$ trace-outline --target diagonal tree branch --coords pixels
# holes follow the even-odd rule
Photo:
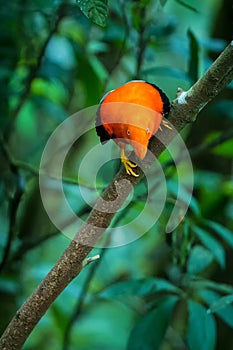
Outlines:
[[[70,244],[53,268],[33,293],[17,312],[0,340],[0,348],[3,350],[15,350],[20,349],[35,326],[56,298],[73,279],[79,274],[82,269],[82,263],[91,250],[94,245],[102,234],[110,224],[114,214],[121,206],[131,190],[143,177],[142,171],[138,178],[126,175],[123,168],[115,177],[96,204],[89,216],[86,223],[80,230],[75,239]],[[185,127],[188,123],[194,122],[198,114],[203,107],[226,87],[233,77],[233,42],[230,43],[201,79],[186,92],[180,90],[178,98],[173,102],[171,111],[169,116],[169,120],[175,129],[179,131]],[[157,158],[165,148],[161,142],[154,138],[150,144],[150,149]],[[163,132],[163,137],[166,138],[166,144],[174,137],[175,133],[165,128]],[[149,164],[151,159],[144,160]]]

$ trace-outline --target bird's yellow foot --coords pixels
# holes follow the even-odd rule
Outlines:
[[[136,174],[132,168],[138,167],[136,166],[138,165],[131,162],[127,159],[123,159],[121,160],[123,164],[128,175],[132,175],[136,177],[140,176],[138,175],[140,174]]]
[[[171,130],[172,130],[172,128],[169,124],[168,121],[167,121],[163,119],[162,120],[161,124],[165,126],[167,128]]]
[[[136,174],[132,168],[136,168],[138,165],[134,163],[133,163],[129,160],[125,154],[124,149],[121,149],[121,161],[123,164],[128,175],[132,175],[136,177],[140,176],[138,175],[140,174]]]

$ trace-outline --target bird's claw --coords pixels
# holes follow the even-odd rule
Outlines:
[[[172,128],[169,123],[169,122],[163,119],[161,124],[167,128],[171,130],[172,130]]]
[[[136,177],[140,176],[138,175],[140,174],[135,173],[133,169],[137,167],[137,164],[134,163],[129,160],[125,154],[125,153],[124,149],[121,149],[121,161],[123,164],[125,168],[126,172],[128,175],[132,175]]]
[[[121,160],[123,161],[122,162],[125,168],[126,172],[128,175],[132,175],[136,177],[140,176],[138,175],[140,174],[135,173],[133,169],[131,168],[136,168],[137,166],[137,164],[131,162],[126,158]]]

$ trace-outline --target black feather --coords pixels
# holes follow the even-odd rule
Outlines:
[[[101,122],[100,111],[100,105],[97,111],[96,116],[96,132],[97,134],[100,138],[101,143],[103,144],[112,138],[110,136],[104,127]]]
[[[167,117],[170,111],[170,102],[167,96],[159,87],[154,84],[146,82],[152,86],[159,92],[163,102],[163,116],[166,117]]]

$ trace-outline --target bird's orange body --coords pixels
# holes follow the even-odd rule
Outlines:
[[[130,144],[133,148],[137,157],[140,159],[144,158],[146,154],[148,145],[150,139],[159,129],[163,116],[169,113],[169,101],[166,95],[156,86],[143,81],[131,81],[106,94],[101,101],[97,116],[97,120],[96,125],[97,133],[100,137],[102,143],[112,138],[116,142],[123,152],[127,144]],[[132,171],[131,175],[136,175]]]

